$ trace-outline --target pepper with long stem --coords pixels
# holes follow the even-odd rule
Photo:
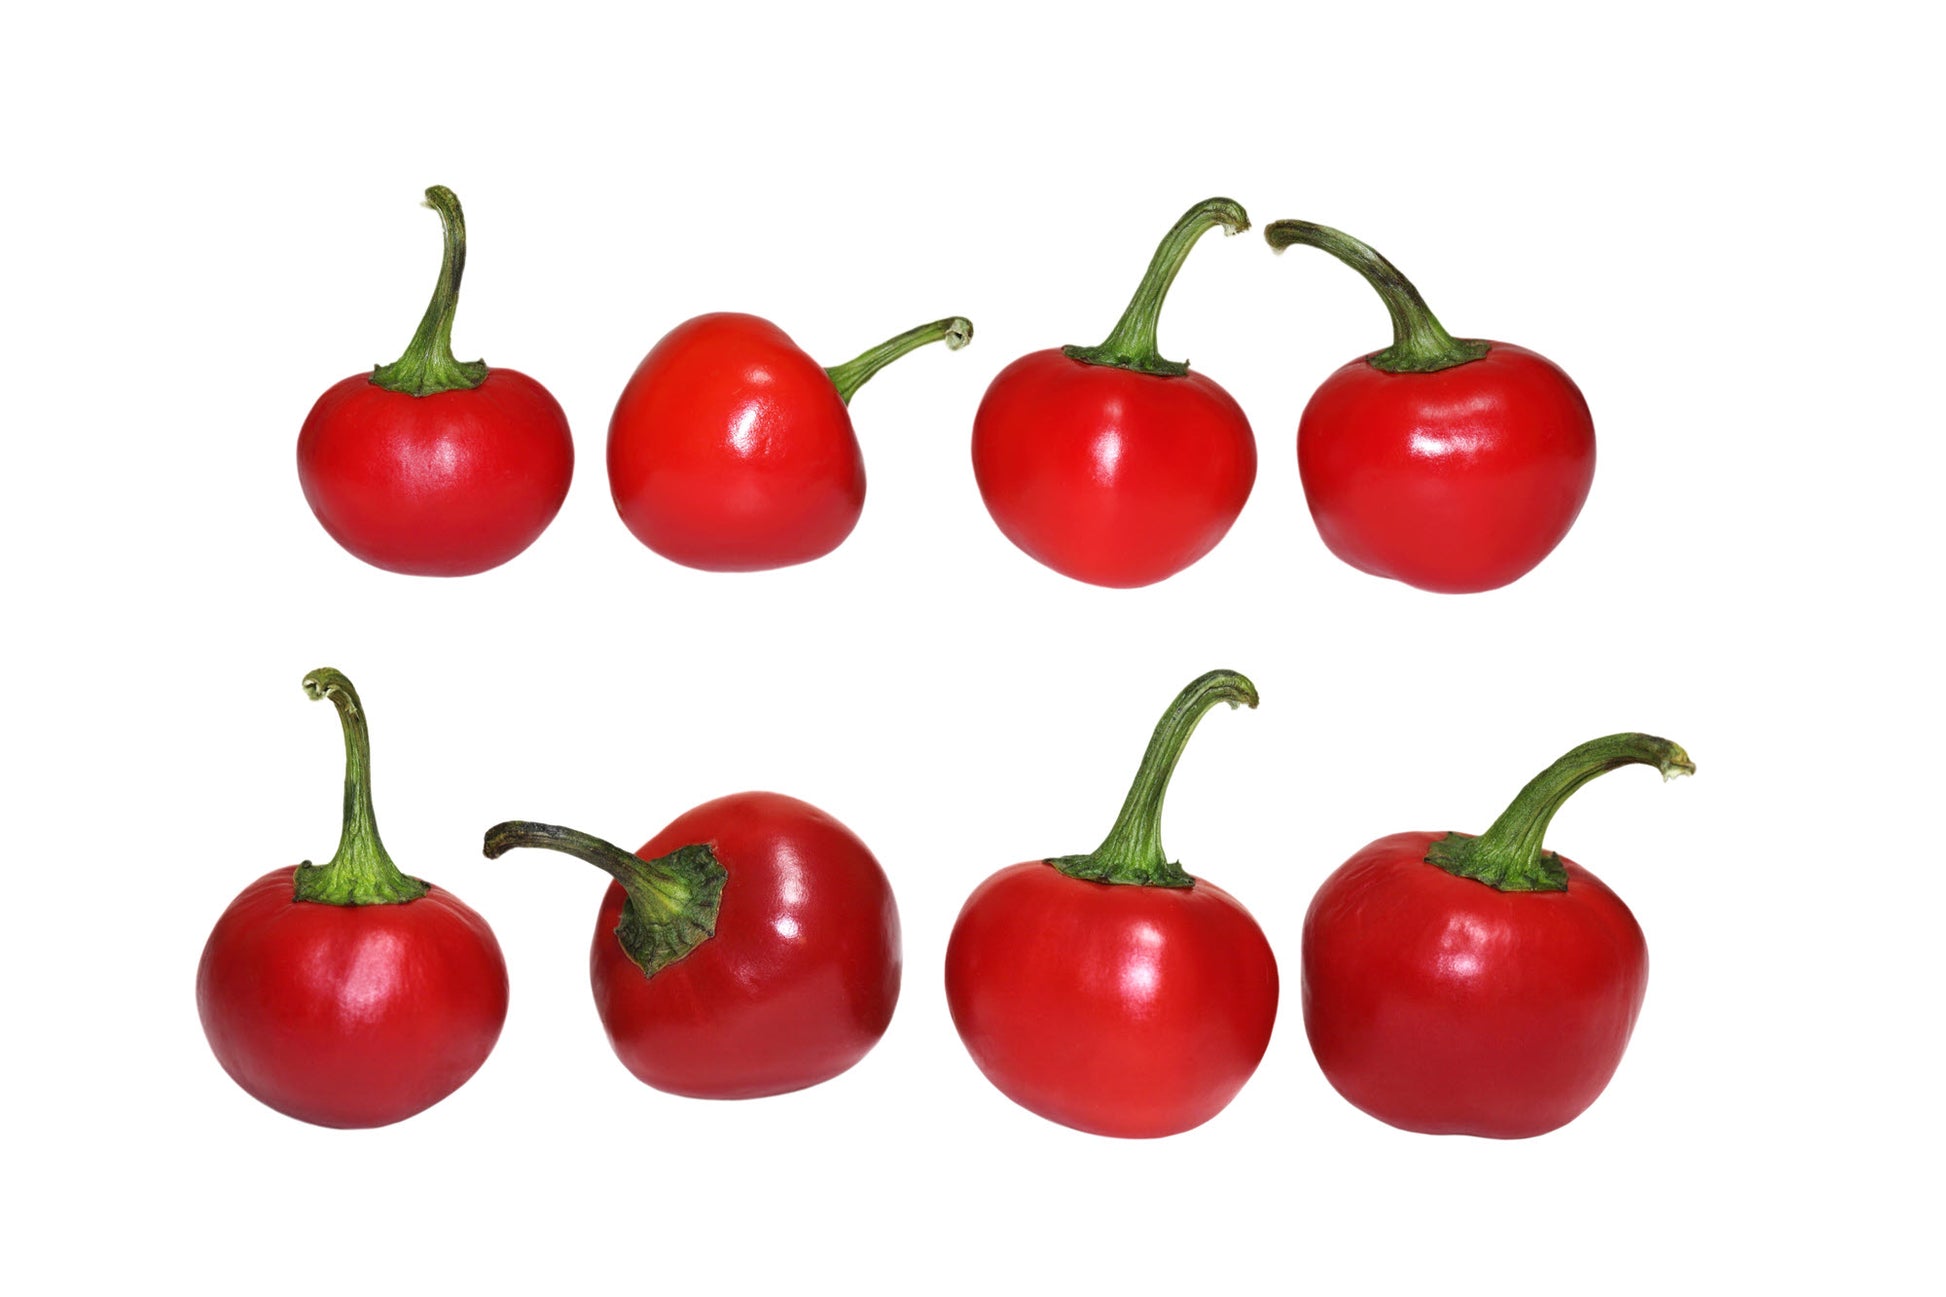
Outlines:
[[[1185,1131],[1217,1114],[1249,1079],[1269,1043],[1278,997],[1277,961],[1259,925],[1240,902],[1207,878],[1192,878],[1163,851],[1159,822],[1170,776],[1197,722],[1217,703],[1256,707],[1259,695],[1248,679],[1232,671],[1213,671],[1195,680],[1176,697],[1156,727],[1115,825],[1092,854],[1025,861],[990,874],[968,897],[948,939],[945,974],[948,1006],[963,1042],[982,1073],[1012,1100],[1048,1119],[1096,1134],[1148,1139]]]
[[[320,396],[300,430],[296,459],[305,497],[328,533],[352,554],[385,570],[418,575],[461,576],[485,571],[516,556],[536,539],[560,510],[573,472],[574,448],[564,412],[544,386],[516,369],[456,360],[450,342],[467,248],[461,203],[449,188],[433,185],[424,195],[443,225],[443,254],[434,292],[412,338],[396,361],[340,380]]]
[[[972,463],[983,501],[1000,530],[1025,553],[1066,576],[1098,585],[1128,589],[1161,581],[1197,561],[1221,540],[1242,510],[1254,484],[1258,453],[1249,421],[1236,401],[1208,375],[1159,354],[1158,325],[1162,304],[1193,245],[1211,228],[1248,229],[1248,214],[1230,198],[1211,198],[1190,208],[1163,238],[1118,323],[1100,345],[1048,348],[1019,357],[992,380],[974,420]]]

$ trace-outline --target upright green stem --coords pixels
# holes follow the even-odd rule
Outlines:
[[[1340,231],[1305,221],[1280,219],[1264,229],[1266,241],[1278,252],[1296,243],[1323,249],[1361,274],[1378,293],[1390,314],[1394,332],[1394,344],[1368,357],[1368,363],[1381,370],[1394,373],[1428,373],[1457,366],[1485,357],[1492,344],[1482,340],[1454,339],[1437,320],[1417,290],[1392,263],[1362,241]]]
[[[370,381],[379,387],[417,397],[452,390],[477,388],[489,372],[484,361],[458,362],[451,348],[451,334],[465,258],[465,231],[462,211],[456,195],[442,185],[427,189],[425,205],[436,211],[441,218],[445,245],[439,275],[430,303],[403,355],[391,364],[376,367]]]
[[[1161,843],[1160,816],[1168,784],[1189,737],[1202,717],[1219,702],[1256,708],[1259,700],[1254,684],[1237,672],[1218,670],[1198,678],[1180,693],[1157,725],[1117,820],[1100,846],[1088,855],[1051,858],[1047,863],[1072,877],[1107,883],[1187,888],[1194,881],[1180,865],[1168,860]]]
[[[414,901],[428,892],[426,883],[403,874],[389,857],[378,834],[371,796],[369,735],[362,705],[350,681],[338,670],[327,668],[311,672],[301,683],[312,700],[327,699],[336,705],[342,725],[346,752],[341,838],[335,855],[321,867],[307,861],[296,868],[294,900],[342,905],[390,904]]]
[[[483,852],[491,860],[514,848],[535,847],[562,852],[601,868],[622,885],[627,895],[615,933],[625,952],[649,977],[681,959],[713,935],[728,874],[707,844],[688,845],[649,862],[605,840],[568,828],[531,822],[504,822],[486,831]]]
[[[826,372],[838,390],[840,397],[847,405],[858,389],[885,366],[917,348],[936,341],[944,341],[949,349],[956,350],[967,344],[973,337],[973,324],[963,317],[949,317],[916,327],[870,349],[848,362],[827,368]]]
[[[1694,773],[1695,766],[1681,746],[1665,739],[1638,733],[1624,733],[1593,740],[1570,751],[1529,782],[1487,832],[1475,838],[1452,832],[1432,844],[1424,860],[1456,875],[1481,881],[1502,891],[1566,891],[1568,879],[1558,855],[1544,850],[1543,840],[1552,818],[1572,794],[1595,777],[1629,764],[1656,765],[1665,780]]]
[[[1125,312],[1106,340],[1096,347],[1065,346],[1063,353],[1085,363],[1122,368],[1159,376],[1183,376],[1189,372],[1188,363],[1164,360],[1159,353],[1157,334],[1161,305],[1189,252],[1204,233],[1219,226],[1232,235],[1249,228],[1249,220],[1242,206],[1228,198],[1213,198],[1193,206],[1164,237]]]

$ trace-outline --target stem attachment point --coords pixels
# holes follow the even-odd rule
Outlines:
[[[369,733],[361,702],[349,679],[334,668],[323,668],[305,675],[301,686],[312,700],[330,700],[337,708],[342,726],[346,751],[341,838],[336,853],[322,866],[305,861],[295,869],[294,901],[341,905],[398,904],[418,899],[429,891],[427,883],[403,874],[392,861],[378,834],[371,797]]]
[[[1416,288],[1392,263],[1362,241],[1333,228],[1298,220],[1277,220],[1266,227],[1263,235],[1276,253],[1296,243],[1324,250],[1361,274],[1378,293],[1390,314],[1394,332],[1393,344],[1367,358],[1367,363],[1388,373],[1427,373],[1455,367],[1484,357],[1492,345],[1482,340],[1453,338],[1435,317]]]
[[[487,830],[482,851],[493,860],[512,848],[535,847],[562,852],[600,868],[620,883],[628,895],[614,933],[630,959],[649,977],[682,959],[714,934],[727,873],[708,844],[690,844],[650,861],[606,841],[572,829],[533,822],[504,822]]]
[[[1167,786],[1188,739],[1202,717],[1219,702],[1256,708],[1260,698],[1249,679],[1232,671],[1217,670],[1200,677],[1181,692],[1157,724],[1120,813],[1106,838],[1092,854],[1050,858],[1047,863],[1071,877],[1104,883],[1186,888],[1194,886],[1193,877],[1165,855],[1160,838],[1160,815]]]
[[[431,301],[404,353],[393,363],[376,367],[370,380],[375,386],[417,397],[478,387],[490,371],[484,361],[457,362],[451,347],[451,334],[466,253],[464,220],[459,201],[451,189],[436,185],[425,191],[425,206],[432,208],[441,218],[444,241],[441,267]]]
[[[1600,775],[1633,763],[1656,766],[1666,780],[1695,773],[1695,765],[1681,747],[1666,739],[1639,733],[1622,733],[1591,741],[1571,750],[1528,783],[1491,827],[1478,837],[1452,832],[1431,844],[1424,860],[1457,876],[1474,879],[1502,891],[1567,891],[1567,874],[1557,854],[1544,850],[1543,839],[1553,816],[1576,790]]]
[[[1209,229],[1221,227],[1229,236],[1249,229],[1249,220],[1243,206],[1228,198],[1211,198],[1191,208],[1164,237],[1122,317],[1103,343],[1093,347],[1063,346],[1063,354],[1083,363],[1121,368],[1154,376],[1179,377],[1189,373],[1189,363],[1162,359],[1157,342],[1160,309],[1191,248]]]

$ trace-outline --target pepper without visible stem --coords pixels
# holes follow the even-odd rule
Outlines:
[[[913,328],[866,351],[852,360],[825,369],[847,406],[855,392],[882,368],[913,350],[936,341],[944,341],[949,349],[958,350],[972,340],[973,328],[971,321],[963,317],[949,317]]]
[[[1092,854],[1051,858],[1046,862],[1070,877],[1104,883],[1185,888],[1194,886],[1193,877],[1165,855],[1160,838],[1160,815],[1168,783],[1191,733],[1204,715],[1218,702],[1256,707],[1260,699],[1250,680],[1233,671],[1217,670],[1200,677],[1179,694],[1156,727],[1125,802],[1109,834]]]
[[[1213,198],[1193,206],[1164,237],[1121,319],[1102,344],[1093,347],[1065,346],[1062,353],[1084,363],[1115,367],[1157,376],[1178,377],[1188,374],[1190,365],[1161,358],[1156,335],[1163,301],[1193,245],[1210,229],[1220,226],[1230,235],[1250,228],[1244,207],[1228,198]]]
[[[294,901],[341,905],[393,904],[410,902],[427,894],[428,885],[402,873],[391,859],[378,835],[371,794],[369,734],[361,702],[349,679],[335,669],[325,668],[309,673],[301,683],[312,700],[328,699],[337,707],[344,734],[346,757],[341,838],[336,853],[323,865],[300,863],[295,872]]]
[[[535,847],[558,851],[590,863],[611,875],[628,893],[615,934],[629,958],[649,976],[680,960],[714,934],[727,872],[707,844],[688,845],[649,861],[606,841],[568,828],[531,822],[504,822],[486,831],[483,852],[491,860],[514,848]]]
[[[1552,818],[1575,791],[1601,774],[1631,764],[1655,765],[1666,779],[1695,773],[1695,766],[1681,747],[1666,739],[1638,733],[1623,733],[1594,740],[1573,749],[1528,783],[1486,833],[1475,837],[1452,832],[1432,844],[1424,860],[1457,876],[1475,879],[1501,891],[1567,891],[1569,879],[1557,854],[1543,850],[1543,839]]]
[[[1265,239],[1276,252],[1297,243],[1322,249],[1360,273],[1380,295],[1392,320],[1394,344],[1368,357],[1369,365],[1389,373],[1427,373],[1455,367],[1486,356],[1492,344],[1482,340],[1452,338],[1433,314],[1418,291],[1392,263],[1362,241],[1329,227],[1298,220],[1279,220],[1264,228]]]
[[[447,187],[436,185],[425,191],[425,204],[440,215],[444,240],[442,263],[432,298],[416,331],[403,354],[393,363],[376,367],[370,380],[375,386],[417,397],[479,387],[490,370],[482,359],[464,363],[455,359],[450,340],[466,252],[463,214],[457,196]]]

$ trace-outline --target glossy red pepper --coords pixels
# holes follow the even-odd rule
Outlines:
[[[1566,535],[1588,497],[1595,465],[1594,428],[1585,399],[1567,374],[1542,356],[1512,344],[1450,337],[1398,269],[1366,245],[1339,231],[1302,221],[1277,221],[1264,231],[1273,249],[1302,243],[1325,250],[1360,272],[1378,291],[1393,318],[1394,345],[1345,365],[1319,386],[1301,417],[1297,443],[1300,474],[1313,519],[1330,551],[1355,568],[1430,591],[1460,594],[1490,590],[1517,580],[1546,557]]]
[[[680,564],[711,571],[763,570],[807,562],[831,552],[851,533],[862,513],[866,482],[863,460],[847,407],[859,387],[891,361],[926,343],[943,340],[955,350],[972,339],[972,323],[957,316],[914,328],[838,367],[823,369],[774,324],[753,315],[718,313],[696,317],[674,328],[646,356],[627,383],[609,425],[608,462],[611,490],[622,520],[643,544]]]
[[[976,416],[971,447],[975,474],[985,505],[1003,533],[1027,554],[1068,577],[1107,587],[1138,587],[1165,579],[1200,559],[1224,537],[1249,497],[1256,473],[1256,446],[1246,415],[1224,389],[1186,364],[1160,358],[1156,331],[1163,299],[1195,241],[1214,226],[1233,234],[1249,227],[1244,208],[1227,199],[1211,199],[1192,208],[1165,237],[1123,317],[1103,345],[1036,351],[1013,362],[992,381]]]
[[[465,255],[464,222],[458,200],[450,190],[437,185],[426,191],[427,204],[440,214],[445,236],[444,256],[433,299],[401,359],[337,383],[319,398],[301,428],[297,451],[300,484],[315,514],[333,539],[363,561],[394,572],[440,576],[471,575],[500,565],[526,549],[556,516],[566,496],[573,469],[573,446],[565,415],[548,390],[519,371],[454,360],[451,331]]]
[[[482,1065],[499,1036],[508,1006],[508,978],[499,946],[485,920],[450,893],[399,872],[378,836],[371,802],[368,734],[360,700],[342,673],[324,668],[304,678],[306,693],[336,703],[343,724],[347,757],[342,838],[330,862],[275,869],[242,892],[219,919],[206,944],[197,972],[197,1004],[207,1039],[224,1070],[249,1094],[287,1116],[330,1127],[376,1127],[411,1117],[453,1092]]]
[[[889,881],[865,843],[833,817],[802,801],[775,793],[749,792],[709,801],[680,816],[635,854],[573,830],[525,822],[502,823],[486,833],[486,854],[493,858],[514,847],[546,847],[594,864],[614,877],[600,909],[591,952],[591,977],[597,1008],[617,1056],[638,1079],[663,1091],[699,1098],[738,1099],[774,1095],[815,1085],[848,1070],[878,1042],[893,1016],[901,980],[900,924]]]
[[[1169,778],[1196,721],[1218,701],[1256,706],[1255,687],[1235,672],[1212,672],[1187,687],[1160,721],[1120,815],[1102,846],[1089,855],[1031,861],[995,872],[970,895],[953,927],[944,975],[949,1008],[964,1043],[983,1074],[1009,1098],[1043,1117],[1090,1133],[1133,1138],[1166,1136],[1193,1128],[1221,1112],[1251,1076],[1268,1046],[1279,994],[1275,957],[1255,920],[1234,897],[1167,860],[1160,843],[1159,818]]]
[[[1541,847],[1550,819],[1572,792],[1599,774],[1631,763],[1655,764],[1667,778],[1695,770],[1682,748],[1662,738],[1624,733],[1583,744],[1534,779],[1484,835],[1399,833],[1372,842],[1338,869],[1317,892],[1304,921],[1302,960],[1304,1016],[1313,1051],[1331,1084],[1354,1105],[1389,1124],[1414,1132],[1520,1138],[1546,1133],[1574,1119],[1598,1097],[1618,1067],[1645,999],[1648,951],[1639,925],[1623,902],[1586,869]]]

